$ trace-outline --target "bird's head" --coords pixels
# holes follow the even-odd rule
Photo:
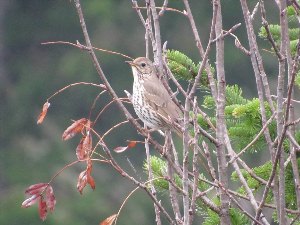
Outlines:
[[[137,58],[132,61],[125,61],[130,65],[131,65],[133,72],[135,72],[143,74],[151,74],[154,68],[153,63],[148,58],[144,57],[141,57]]]

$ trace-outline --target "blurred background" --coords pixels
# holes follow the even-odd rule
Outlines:
[[[70,224],[74,225],[95,224],[118,211],[123,201],[134,187],[130,182],[123,178],[110,167],[104,164],[94,164],[93,173],[96,183],[96,190],[92,191],[87,186],[81,197],[76,188],[78,174],[86,168],[84,163],[68,168],[56,178],[53,184],[57,200],[55,212],[49,215],[46,221],[42,222],[39,218],[36,206],[26,209],[20,208],[24,198],[24,191],[29,185],[48,181],[59,170],[76,159],[75,149],[81,137],[76,137],[66,142],[61,141],[62,132],[71,124],[72,119],[76,120],[89,115],[90,108],[99,92],[98,88],[87,86],[75,86],[53,98],[47,117],[42,125],[37,125],[36,121],[42,106],[48,97],[61,88],[69,84],[81,81],[99,83],[99,78],[87,53],[69,45],[40,45],[48,41],[64,41],[84,43],[78,17],[72,1],[36,0],[27,1],[19,0],[1,0],[0,5],[0,167],[0,224],[16,225],[21,224],[35,225],[40,224]],[[129,0],[81,0],[88,29],[94,46],[126,54],[134,58],[145,55],[144,29]],[[198,63],[199,57],[187,18],[174,12],[166,12],[161,19],[162,41],[168,41],[168,48],[180,50]],[[226,75],[228,84],[239,84],[247,98],[256,97],[256,87],[250,59],[234,47],[234,39],[228,36],[225,42]],[[126,59],[119,56],[97,51],[98,57],[105,74],[120,97],[125,97],[123,90],[131,91],[133,81],[130,68],[124,63]],[[119,218],[119,224],[154,224],[155,220],[152,203],[143,191],[138,191],[130,197]],[[229,29],[238,22],[243,24],[235,33],[243,45],[248,48],[242,13],[239,3],[234,0],[225,0],[222,5],[224,29]],[[146,159],[143,145],[137,147],[119,155],[113,153],[120,164],[131,174],[139,179],[145,179],[142,162]],[[191,0],[192,9],[204,46],[208,41],[212,8],[209,1]],[[126,140],[130,139],[143,140],[128,124],[113,133],[105,140],[111,149],[126,145]],[[101,134],[125,117],[113,105],[100,118],[95,128]],[[277,59],[267,52],[262,50],[266,71],[271,83],[277,72]],[[92,115],[93,119],[108,101],[108,95],[103,95],[98,101]],[[267,4],[267,15],[270,21],[276,23],[277,8]],[[182,0],[172,0],[168,6],[183,10]],[[261,47],[270,49],[268,43],[257,38]],[[256,15],[256,33],[260,26],[259,15]],[[214,66],[214,50],[213,48],[210,63]],[[257,1],[248,1],[252,10]],[[159,6],[163,1],[156,1]],[[257,161],[262,153],[258,153]],[[138,1],[141,5],[145,1]]]

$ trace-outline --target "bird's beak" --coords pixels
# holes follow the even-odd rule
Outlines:
[[[134,64],[133,61],[125,61],[126,63],[132,66],[136,65]]]

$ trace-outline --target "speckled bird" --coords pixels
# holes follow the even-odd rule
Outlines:
[[[166,89],[162,82],[157,75],[157,71],[152,62],[147,58],[143,57],[139,57],[132,61],[127,61],[131,66],[134,78],[133,86],[132,101],[134,109],[137,115],[144,123],[148,127],[154,129],[158,129],[165,130],[169,129],[176,132],[178,135],[182,135],[182,131],[176,126],[174,126],[174,122],[178,122],[181,117],[182,119],[182,112],[180,108],[173,102],[172,98]]]

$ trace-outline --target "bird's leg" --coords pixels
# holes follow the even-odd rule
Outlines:
[[[178,95],[179,91],[177,88],[176,92],[175,92],[171,95],[171,99],[177,98],[175,97]]]
[[[147,134],[147,141],[148,139],[148,142],[151,137],[151,132],[156,131],[160,131],[160,130],[153,128],[148,128],[144,123],[144,129],[146,130]]]
[[[132,95],[126,90],[124,90],[124,91],[128,98],[131,103],[132,101]]]
[[[161,136],[165,137],[165,135],[163,131],[155,128],[151,128],[151,129],[146,128],[146,126],[144,126],[145,129],[148,133],[149,136],[150,134],[151,133],[155,131],[157,131]]]
[[[166,155],[167,151],[170,149],[171,143],[171,130],[166,130],[165,135],[165,142],[163,148],[162,156],[163,154],[163,156]]]

